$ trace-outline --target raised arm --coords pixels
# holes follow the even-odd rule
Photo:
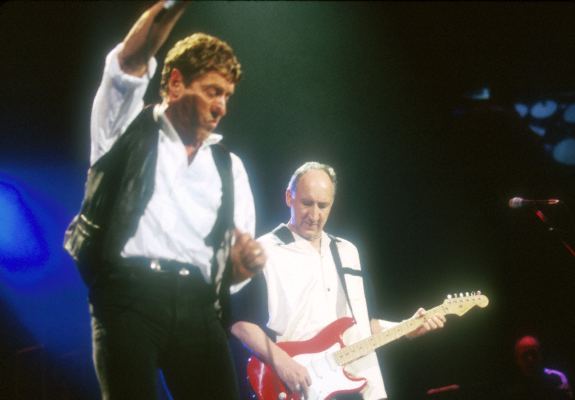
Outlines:
[[[153,57],[165,41],[176,23],[183,13],[187,3],[183,1],[164,0],[156,3],[142,14],[126,36],[123,41],[123,47],[118,56],[121,69],[128,74],[140,77],[144,75],[147,71],[148,65],[148,60]]]
[[[182,2],[175,3],[169,10],[164,7],[168,2],[160,1],[145,11],[131,29],[121,44],[117,46],[108,54],[101,82],[93,102],[90,127],[91,135],[91,152],[90,161],[92,165],[112,147],[115,142],[144,107],[144,97],[149,81],[155,70],[157,63],[153,56],[166,39],[174,25],[182,14],[186,4]]]
[[[305,367],[295,361],[282,349],[274,343],[258,325],[249,322],[239,321],[232,325],[231,332],[235,336],[258,356],[259,359],[273,368],[280,379],[288,386],[291,391],[297,391],[299,387],[307,394],[307,387],[312,384],[311,379]]]

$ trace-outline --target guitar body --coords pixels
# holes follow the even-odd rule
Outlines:
[[[354,324],[353,318],[345,317],[335,321],[323,329],[314,337],[306,341],[288,342],[281,342],[276,344],[280,347],[299,363],[306,367],[313,383],[309,389],[307,400],[325,400],[339,394],[360,392],[367,383],[365,379],[352,377],[340,366],[336,364],[333,354],[345,346],[342,339],[343,333]],[[247,371],[248,379],[256,395],[259,400],[302,400],[300,393],[290,391],[276,374],[273,368],[260,361],[257,357],[253,356],[248,360]]]

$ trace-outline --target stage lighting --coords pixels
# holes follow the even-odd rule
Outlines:
[[[544,100],[542,101],[538,101],[533,104],[530,110],[530,114],[533,118],[538,119],[545,119],[551,117],[557,111],[558,107],[558,103],[553,100]]]
[[[518,98],[513,106],[517,114],[525,123],[529,130],[538,136],[544,151],[550,155],[556,162],[564,165],[571,166],[575,166],[575,131],[573,125],[575,122],[575,93],[568,93],[562,92],[555,95],[548,93],[543,96],[526,98]]]
[[[575,138],[567,138],[562,140],[555,145],[553,149],[553,156],[556,161],[562,164],[571,166],[575,166]]]
[[[529,111],[529,107],[526,104],[522,103],[516,103],[514,106],[515,110],[519,115],[521,118],[526,117]]]
[[[564,112],[563,113],[563,120],[567,123],[571,124],[575,124],[575,102],[571,104],[567,105]]]
[[[0,223],[1,227],[0,232],[0,267],[13,272],[35,268],[45,263],[49,255],[49,250],[41,229],[25,200],[15,186],[7,182],[0,181]]]

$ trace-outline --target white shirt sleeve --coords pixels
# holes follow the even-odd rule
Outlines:
[[[377,321],[382,330],[385,330],[396,326],[400,323],[398,322],[390,321],[379,319],[375,320]]]
[[[236,228],[242,232],[249,233],[253,238],[255,235],[255,210],[254,201],[247,173],[240,158],[231,152],[232,166],[232,170],[234,182],[234,221]],[[250,282],[251,278],[230,286],[230,293],[235,294]]]
[[[254,201],[247,173],[241,160],[239,157],[232,153],[231,155],[232,163],[232,170],[234,182],[234,218],[235,226],[242,232],[249,233],[253,238],[255,235],[255,210]]]
[[[91,118],[91,148],[90,165],[94,164],[98,159],[110,149],[117,139],[126,129],[143,108],[144,104],[143,98],[151,78],[154,74],[157,67],[157,62],[153,57],[148,64],[148,72],[142,78],[127,74],[121,70],[118,59],[118,55],[122,48],[123,44],[118,44],[108,55],[106,59],[103,77],[93,102]]]

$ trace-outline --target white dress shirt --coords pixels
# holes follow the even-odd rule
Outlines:
[[[210,146],[221,141],[222,135],[212,134],[203,142],[193,160],[189,164],[185,147],[169,120],[164,113],[165,107],[157,104],[154,109],[154,117],[160,126],[154,191],[139,222],[134,236],[128,240],[122,252],[123,257],[137,256],[168,259],[198,266],[206,280],[210,281],[212,250],[204,241],[214,225],[221,202],[221,180],[211,153]],[[91,164],[95,163],[101,156],[107,152],[144,107],[143,97],[157,66],[155,59],[150,60],[147,74],[140,78],[126,74],[121,69],[117,58],[121,43],[108,54],[102,80],[93,104],[91,123]],[[255,211],[253,197],[246,172],[242,162],[235,154],[231,154],[234,189],[234,221],[237,228],[254,236],[255,230]]]

